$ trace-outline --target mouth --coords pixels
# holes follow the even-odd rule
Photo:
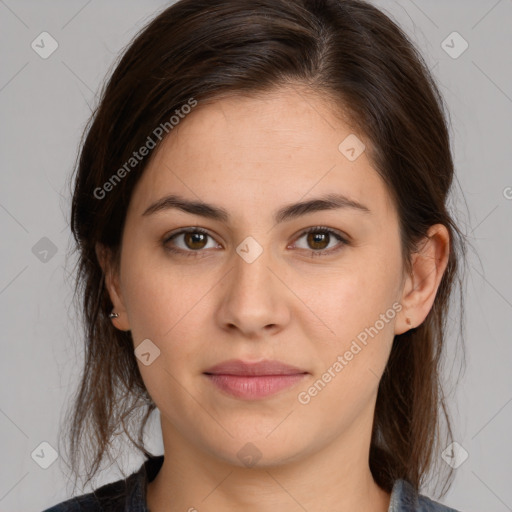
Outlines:
[[[306,370],[277,361],[263,361],[256,363],[250,363],[239,360],[231,360],[218,364],[203,373],[215,387],[222,392],[236,398],[247,400],[257,400],[271,396],[285,389],[290,388],[305,378],[309,374]]]

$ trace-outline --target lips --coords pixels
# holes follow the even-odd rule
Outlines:
[[[308,373],[307,371],[275,360],[267,360],[255,363],[251,363],[238,360],[229,360],[218,364],[205,371],[206,374],[221,375],[252,376],[267,376],[290,375],[304,374]]]
[[[221,392],[237,399],[250,400],[262,399],[294,386],[304,378],[310,372],[278,361],[263,361],[256,363],[249,363],[239,360],[229,360],[214,366],[204,372],[209,381]]]

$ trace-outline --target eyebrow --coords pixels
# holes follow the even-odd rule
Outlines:
[[[370,209],[364,205],[341,194],[330,193],[318,198],[287,205],[279,209],[274,215],[274,222],[277,224],[314,212],[328,210],[332,210],[344,208],[353,210],[367,214],[371,213]],[[150,206],[143,212],[142,216],[148,216],[163,211],[171,209],[178,209],[182,211],[214,220],[229,223],[231,217],[227,210],[218,206],[200,201],[190,200],[177,195],[168,195],[158,200]]]

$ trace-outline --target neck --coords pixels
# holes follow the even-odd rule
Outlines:
[[[310,511],[321,510],[331,510],[339,512],[347,512],[355,510],[369,510],[377,512],[388,512],[390,500],[390,494],[381,489],[374,481],[368,465],[368,449],[363,450],[369,440],[363,437],[353,429],[358,435],[349,436],[327,443],[324,449],[290,463],[267,465],[263,467],[255,466],[251,468],[241,467],[212,456],[192,445],[162,418],[162,431],[164,435],[164,463],[154,480],[148,484],[146,501],[151,512],[168,512],[183,511],[198,512],[243,510],[247,512],[293,512],[301,509]]]

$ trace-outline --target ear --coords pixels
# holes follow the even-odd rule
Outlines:
[[[395,324],[395,334],[401,334],[410,329],[417,327],[424,321],[432,307],[441,280],[448,263],[450,250],[450,237],[447,228],[441,224],[437,224],[430,227],[424,240],[420,242],[418,251],[413,254],[411,274],[405,280],[402,292],[401,304],[403,308],[400,313]],[[405,320],[410,318],[410,324]]]
[[[105,276],[105,285],[109,294],[113,307],[113,311],[119,315],[117,318],[111,319],[115,327],[123,331],[129,331],[130,327],[123,297],[121,293],[119,271],[118,267],[113,263],[112,252],[101,244],[97,242],[95,249],[97,258]]]

